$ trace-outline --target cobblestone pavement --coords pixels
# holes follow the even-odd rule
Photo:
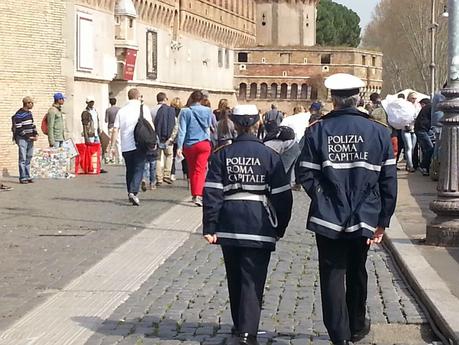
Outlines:
[[[124,180],[124,168],[110,166],[108,174],[97,176],[81,176],[68,180],[38,180],[32,185],[20,185],[10,181],[4,181],[15,188],[12,192],[0,193],[0,331],[4,330],[16,320],[91,267],[114,249],[139,232],[155,218],[188,196],[184,181],[178,181],[175,187],[166,186],[141,194],[142,207],[131,207],[127,202]]]
[[[231,343],[230,335],[231,321],[222,257],[219,247],[206,245],[199,234],[195,234],[180,248],[123,304],[111,315],[86,343],[86,345],[144,345],[151,344],[174,345],[185,344],[222,345]],[[296,193],[294,217],[284,239],[280,241],[277,251],[272,257],[265,293],[259,341],[262,345],[271,344],[300,345],[329,343],[327,334],[322,322],[317,256],[314,237],[304,229],[306,198],[302,193]],[[394,269],[392,261],[380,247],[373,247],[370,252],[368,260],[369,284],[368,312],[372,322],[372,333],[361,343],[382,345],[389,344],[427,344],[436,343],[423,313]],[[83,325],[92,321],[82,316],[73,320]]]

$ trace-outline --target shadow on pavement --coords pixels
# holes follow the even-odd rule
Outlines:
[[[96,317],[74,317],[71,319],[80,325],[95,332],[88,342],[89,343],[97,338],[114,337],[125,338],[119,344],[143,344],[142,340],[150,339],[153,341],[166,341],[195,342],[203,344],[221,345],[228,344],[239,344],[236,337],[231,336],[231,329],[232,325],[198,321],[186,321],[180,324],[177,320],[165,319],[148,314],[141,318],[122,320],[103,319]],[[286,345],[291,343],[307,344],[311,341],[316,341],[320,340],[327,344],[329,338],[326,336],[319,336],[314,334],[290,333],[285,333],[279,334],[260,330],[258,336],[258,340],[260,344],[273,344]]]

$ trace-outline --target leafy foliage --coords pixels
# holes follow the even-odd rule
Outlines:
[[[381,50],[384,54],[383,63],[383,75],[384,83],[383,92],[392,94],[404,89],[410,88],[426,94],[430,93],[430,81],[431,75],[429,67],[431,60],[431,0],[380,0],[373,14],[372,20],[365,30],[362,40],[362,47]],[[435,17],[437,21],[435,50],[436,70],[435,86],[437,90],[446,80],[448,72],[448,22],[442,16],[443,6],[437,6]],[[437,0],[437,4],[442,3]]]
[[[360,17],[355,12],[343,5],[335,3],[331,0],[321,0],[318,7],[317,22],[317,42],[319,45],[336,46],[342,46],[357,47],[360,43],[360,36],[361,30],[359,25],[360,21]]]

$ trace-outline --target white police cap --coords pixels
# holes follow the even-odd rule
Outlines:
[[[232,118],[233,122],[241,126],[245,127],[249,127],[253,126],[258,122],[260,118],[258,110],[256,106],[248,104],[246,105],[238,105],[233,108],[232,114]]]
[[[331,90],[332,95],[349,96],[355,95],[359,93],[361,87],[365,87],[365,83],[359,78],[355,76],[349,74],[343,73],[338,73],[330,76],[325,80],[325,87]]]
[[[248,104],[244,104],[246,105],[237,105],[233,108],[232,115],[247,115],[257,115],[259,114],[258,109],[256,106],[257,105]]]

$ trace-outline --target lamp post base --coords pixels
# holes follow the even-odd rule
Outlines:
[[[459,200],[454,198],[455,199],[441,199],[433,201],[430,206],[431,210],[438,214],[437,215],[426,228],[426,244],[430,245],[450,247],[459,246]]]

